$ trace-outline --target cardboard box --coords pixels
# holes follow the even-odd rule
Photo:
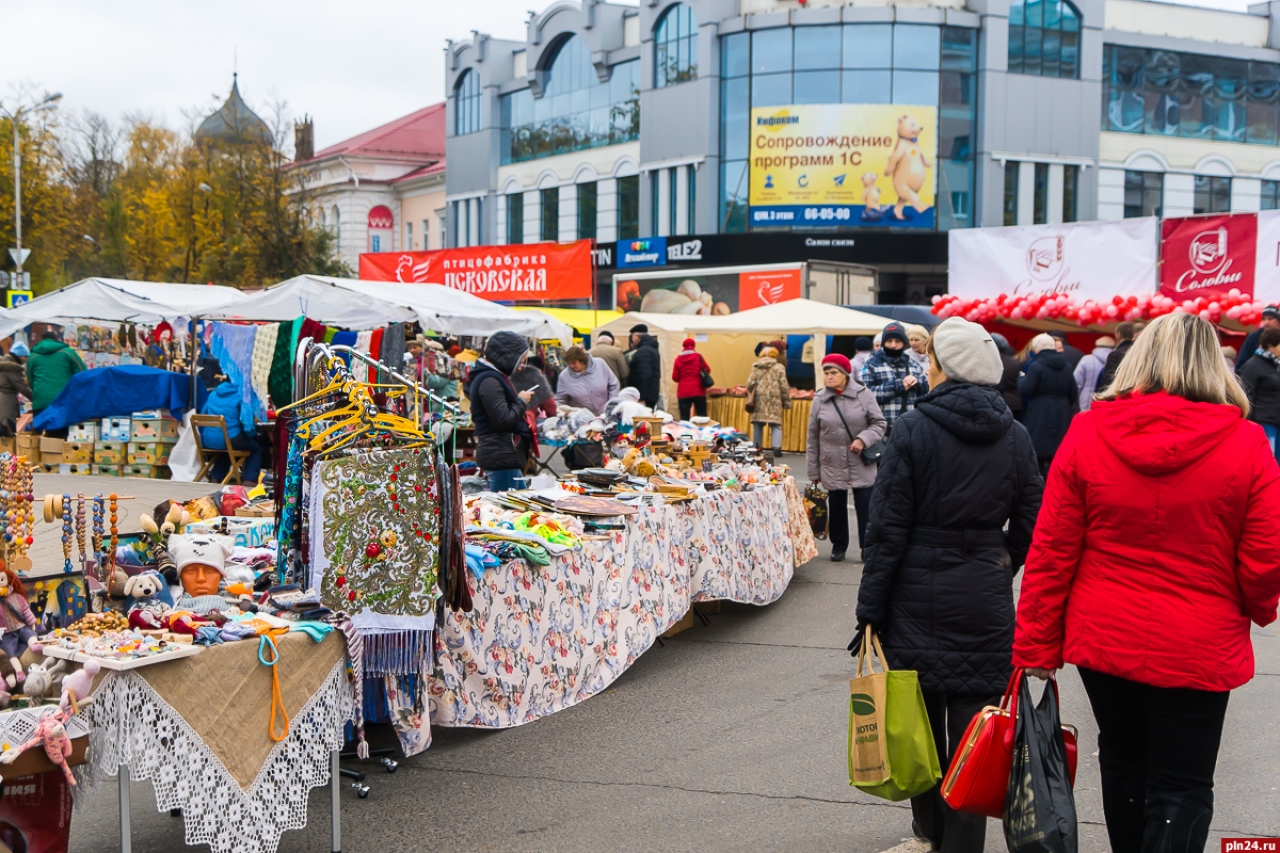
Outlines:
[[[167,465],[172,450],[175,445],[171,443],[130,441],[127,445],[127,462],[133,464]]]
[[[117,477],[121,476],[121,467],[117,464],[113,465],[95,464],[91,466],[91,471],[94,476],[104,476]]]
[[[68,441],[63,444],[61,456],[61,463],[78,464],[90,463],[93,461],[94,447],[93,442],[78,442]]]
[[[178,422],[171,419],[138,419],[136,414],[131,425],[130,441],[160,442],[176,443],[178,436]]]
[[[40,436],[33,433],[18,433],[15,439],[16,451],[19,455],[27,456],[29,462],[35,463],[40,461],[40,451],[39,446]]]
[[[39,443],[40,450],[42,458],[51,457],[60,457],[63,449],[64,440],[59,438],[41,437]]]
[[[60,463],[56,462],[52,463],[46,463],[42,462],[34,466],[34,473],[55,474],[60,473]]]
[[[258,518],[228,517],[227,521],[229,532],[236,546],[247,547],[262,547],[276,538],[276,525],[274,517]],[[186,527],[187,533],[212,533],[220,527],[222,516],[202,521],[193,522]]]
[[[117,418],[102,418],[100,428],[100,440],[107,441],[127,442],[130,438],[131,432],[131,418]]]
[[[11,437],[0,437],[0,453],[8,453],[12,454],[16,453],[16,441],[14,437],[10,436]]]
[[[242,506],[236,509],[235,514],[239,518],[274,518],[276,513],[275,503],[254,504]]]
[[[86,422],[77,424],[69,428],[67,440],[75,443],[87,442],[91,443],[98,440],[100,431],[98,422]]]
[[[127,443],[119,441],[107,441],[103,440],[95,443],[94,456],[95,461],[102,464],[119,465],[126,463]]]
[[[86,463],[82,463],[76,464],[63,462],[57,466],[59,474],[65,475],[86,476],[90,475],[92,466]]]
[[[121,476],[151,479],[169,479],[171,475],[167,465],[133,464],[121,465]]]

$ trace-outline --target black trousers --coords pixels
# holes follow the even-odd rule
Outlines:
[[[1104,812],[1112,853],[1197,853],[1206,847],[1213,810],[1213,780],[1229,693],[1176,688],[1160,688],[1079,667],[1099,729],[1099,759]]]
[[[684,397],[678,398],[678,412],[681,420],[687,420],[691,417],[691,413],[695,410],[698,416],[705,417],[707,413],[707,399],[704,395],[695,397]]]
[[[850,543],[848,507],[849,492],[853,493],[859,548],[863,547],[866,535],[866,529],[869,519],[869,508],[873,487],[845,490],[830,490],[828,500],[829,536],[833,552],[846,552]]]
[[[942,853],[980,853],[984,850],[987,818],[981,815],[955,811],[943,801],[940,783],[925,794],[911,798],[912,815],[924,836]],[[961,695],[924,693],[924,700],[944,777],[972,719],[984,706],[999,704],[1000,695]]]

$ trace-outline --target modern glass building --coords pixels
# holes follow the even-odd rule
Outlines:
[[[778,261],[806,260],[805,253],[877,266],[883,301],[923,301],[945,286],[946,231],[957,228],[1269,208],[1280,196],[1280,56],[1267,3],[1236,13],[1139,0],[931,0],[900,5],[830,0],[641,0],[639,5],[563,0],[528,18],[524,41],[499,41],[482,34],[448,45],[448,205],[453,241],[475,244],[594,238],[604,267],[617,262],[607,248],[617,241],[713,237],[730,260],[780,247]],[[691,251],[669,249],[670,263],[681,263]]]

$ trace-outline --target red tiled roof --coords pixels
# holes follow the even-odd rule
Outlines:
[[[445,102],[425,108],[317,152],[312,159],[317,160],[340,155],[362,155],[396,158],[441,161],[445,154]]]
[[[445,172],[446,165],[444,159],[435,163],[417,168],[404,175],[392,180],[391,183],[398,183],[435,174],[441,174]]]

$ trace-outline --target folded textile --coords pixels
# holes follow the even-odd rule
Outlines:
[[[501,565],[501,561],[489,551],[477,545],[467,544],[465,548],[465,557],[467,566],[477,578],[482,578],[485,570],[489,568],[495,568]]]
[[[497,539],[543,547],[553,555],[561,555],[575,549],[560,543],[551,542],[535,533],[504,527],[485,527],[477,525],[468,525],[465,532],[469,538]]]
[[[268,377],[268,394],[274,406],[278,408],[291,402],[293,393],[293,359],[296,346],[295,321],[289,321],[279,324]]]

